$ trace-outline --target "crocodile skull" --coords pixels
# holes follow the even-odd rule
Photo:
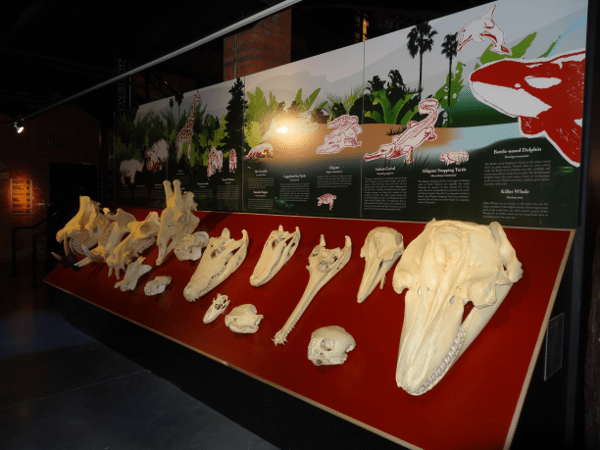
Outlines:
[[[236,241],[230,237],[230,233],[228,229],[224,228],[220,237],[214,237],[210,238],[209,243],[190,281],[184,290],[184,297],[189,301],[194,301],[217,286],[231,275],[241,264],[246,256],[249,239],[246,230],[242,230],[242,238]]]
[[[203,248],[207,247],[209,240],[209,235],[205,232],[198,232],[191,234],[186,234],[174,248],[174,253],[178,260],[183,261],[188,260],[195,261],[201,258]]]
[[[166,196],[166,207],[161,214],[161,224],[157,239],[157,245],[159,249],[159,253],[156,261],[156,265],[160,265],[171,251],[183,238],[187,234],[191,234],[195,229],[201,220],[194,215],[192,211],[196,211],[197,205],[193,200],[194,196],[193,192],[186,192],[182,193],[179,180],[174,180],[172,189],[170,181],[166,180],[163,183]]]
[[[289,334],[304,312],[318,292],[328,281],[344,267],[349,260],[351,255],[352,247],[351,241],[349,236],[345,236],[345,248],[336,248],[332,250],[326,248],[326,243],[323,235],[321,235],[320,242],[313,250],[309,258],[309,266],[307,266],[310,276],[308,284],[301,299],[281,330],[277,332],[274,338],[275,345],[281,344],[285,343]]]
[[[217,294],[217,297],[213,301],[212,305],[207,311],[203,319],[203,323],[207,324],[211,323],[226,310],[229,305],[230,301],[226,295]]]
[[[297,226],[295,233],[284,232],[281,224],[278,229],[271,232],[264,246],[259,260],[250,279],[251,285],[257,287],[265,284],[272,279],[287,262],[296,251],[300,237],[300,232]]]
[[[379,282],[381,289],[384,286],[386,274],[404,251],[403,236],[397,231],[388,227],[377,227],[370,231],[361,250],[360,257],[365,259],[365,268],[357,297],[360,304],[372,293]]]
[[[316,329],[311,336],[311,340],[308,347],[308,359],[317,366],[324,365],[341,365],[347,360],[347,352],[352,351],[356,345],[354,338],[340,326],[329,326]]]
[[[120,271],[125,269],[131,262],[139,256],[139,254],[154,244],[155,240],[160,228],[160,221],[157,213],[153,211],[142,221],[134,221],[127,224],[130,233],[109,255],[106,260],[109,269],[108,276],[110,277],[114,269],[116,277],[119,280]]]
[[[262,315],[257,315],[257,310],[255,306],[251,304],[244,304],[233,309],[225,318],[225,324],[232,332],[248,334],[255,333],[258,329],[260,323],[264,316]]]
[[[396,372],[396,383],[411,395],[419,395],[431,389],[446,374],[450,367],[474,340],[498,308],[508,293],[513,283],[521,278],[522,270],[513,248],[499,223],[493,222],[488,226],[456,221],[438,221],[432,220],[415,240],[409,244],[395,270],[393,278],[393,287],[398,294],[408,287],[405,299],[405,313]],[[474,307],[463,322],[464,307],[470,300]]]

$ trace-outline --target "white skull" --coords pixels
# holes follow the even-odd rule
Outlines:
[[[308,359],[313,362],[316,366],[325,365],[341,365],[347,360],[347,352],[352,351],[356,345],[354,338],[342,327],[333,325],[320,328],[314,331],[311,336],[311,340],[308,347]]]
[[[366,298],[376,287],[378,283],[382,289],[385,282],[385,278],[387,273],[402,254],[404,250],[403,237],[398,231],[388,227],[377,227],[370,231],[361,250],[360,256],[365,259],[365,267],[362,280],[357,297],[359,303],[362,303]]]
[[[147,282],[144,288],[145,295],[152,296],[160,294],[164,292],[167,286],[171,283],[172,279],[170,276],[158,276],[152,280]]]
[[[217,297],[213,301],[211,307],[207,311],[203,319],[204,324],[208,324],[212,322],[226,310],[230,302],[230,301],[226,295],[217,294]]]
[[[244,304],[233,309],[225,318],[225,325],[230,328],[231,331],[238,333],[243,333],[248,334],[255,333],[258,329],[261,320],[263,319],[264,315],[257,315],[257,310],[255,306],[251,304]]]

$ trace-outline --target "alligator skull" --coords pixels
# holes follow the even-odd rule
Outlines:
[[[212,305],[207,311],[203,319],[203,323],[207,324],[211,323],[226,310],[229,305],[230,301],[226,295],[217,294],[217,297],[213,301]]]
[[[209,240],[209,235],[205,232],[198,232],[191,234],[186,234],[174,248],[174,253],[178,260],[183,261],[188,260],[195,261],[201,258],[203,248],[207,247]]]
[[[308,358],[315,366],[326,365],[341,365],[347,360],[347,352],[352,351],[356,345],[354,338],[340,326],[328,326],[317,329],[312,333],[310,342],[308,348]]]
[[[148,296],[152,296],[160,294],[164,292],[166,288],[172,281],[172,277],[168,276],[158,276],[152,280],[147,282],[144,288],[144,293]]]
[[[332,250],[326,248],[326,243],[323,235],[321,235],[320,242],[313,250],[309,258],[309,266],[307,266],[310,276],[308,284],[301,299],[281,330],[277,332],[274,338],[275,345],[281,344],[285,343],[289,334],[319,290],[336,274],[343,268],[350,259],[352,248],[351,241],[349,236],[345,236],[345,248],[336,248]]]
[[[160,228],[160,221],[157,213],[153,211],[142,221],[134,221],[127,224],[130,233],[109,255],[106,260],[109,269],[108,276],[110,277],[114,269],[116,278],[119,279],[121,270],[125,270],[127,266],[145,250],[154,244],[155,240]]]
[[[111,214],[107,213],[103,215],[103,220],[99,222],[102,224],[100,231],[99,230],[98,245],[94,249],[90,251],[85,244],[81,245],[83,251],[87,257],[74,265],[82,267],[93,261],[99,263],[103,263],[109,255],[117,246],[122,240],[124,236],[130,232],[128,224],[135,221],[135,217],[131,214],[126,212],[119,208],[115,214]]]
[[[236,241],[230,237],[230,233],[228,229],[224,228],[220,237],[214,237],[210,238],[209,243],[190,281],[184,290],[184,297],[189,301],[194,301],[217,286],[231,275],[241,264],[246,256],[249,239],[246,230],[242,230],[242,238]]]
[[[262,315],[257,315],[257,310],[255,306],[251,304],[244,304],[233,309],[225,318],[225,325],[232,331],[237,333],[250,334],[255,333],[258,329],[260,323],[264,316]]]
[[[93,201],[87,196],[79,196],[80,207],[77,213],[62,229],[57,232],[56,241],[63,244],[66,258],[72,253],[80,258],[86,258],[82,248],[84,244],[88,249],[93,247],[98,243],[99,233],[99,229],[97,225],[98,218],[102,216],[98,203]],[[53,256],[59,260],[64,259],[59,255],[53,252]]]
[[[126,292],[128,290],[134,290],[140,277],[147,273],[152,269],[152,266],[143,264],[145,257],[139,257],[135,262],[129,265],[125,274],[123,280],[117,282],[114,286],[115,288],[119,288],[122,292]]]
[[[199,224],[200,219],[194,215],[192,211],[196,211],[197,205],[193,200],[194,196],[193,192],[186,192],[182,193],[179,180],[174,180],[172,189],[170,181],[166,180],[163,183],[166,196],[166,207],[161,214],[161,223],[160,230],[158,234],[157,243],[159,249],[159,253],[156,261],[156,265],[160,265],[171,251],[183,238],[187,234],[191,234]]]
[[[264,246],[259,260],[250,279],[251,285],[257,287],[265,284],[272,279],[287,262],[296,251],[300,237],[300,232],[297,226],[295,233],[284,232],[281,224],[278,229],[271,232]]]
[[[393,287],[399,295],[404,289],[409,288],[405,298],[405,313],[396,372],[396,383],[411,395],[420,395],[434,387],[447,372],[451,366],[464,352],[482,330],[503,301],[513,284],[521,278],[523,272],[514,250],[499,223],[493,222],[488,226],[456,221],[438,221],[432,220],[415,240],[409,244],[394,272]],[[463,322],[464,307],[470,300],[474,307]]]
[[[384,286],[386,275],[393,265],[402,254],[404,250],[403,237],[398,231],[388,227],[377,227],[370,231],[361,250],[360,257],[365,259],[365,268],[357,296],[358,303],[362,303],[372,292],[379,282],[381,289]]]

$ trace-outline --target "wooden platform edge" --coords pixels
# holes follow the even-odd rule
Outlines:
[[[537,361],[544,338],[550,317],[564,272],[565,267],[570,253],[575,234],[575,230],[571,230],[561,263],[554,285],[551,296],[540,332],[529,365],[528,369],[515,410],[504,447],[505,450],[510,449],[525,400]]]

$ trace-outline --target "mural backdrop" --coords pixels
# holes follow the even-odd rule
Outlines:
[[[542,0],[502,0],[308,59],[143,106],[128,112],[118,119],[115,153],[119,170],[119,206],[164,207],[163,180],[181,179],[184,189],[194,192],[198,209],[323,216],[378,218],[405,220],[458,219],[486,223],[496,219],[504,225],[574,228],[576,223],[582,123],[587,13],[587,1],[549,2]]]

